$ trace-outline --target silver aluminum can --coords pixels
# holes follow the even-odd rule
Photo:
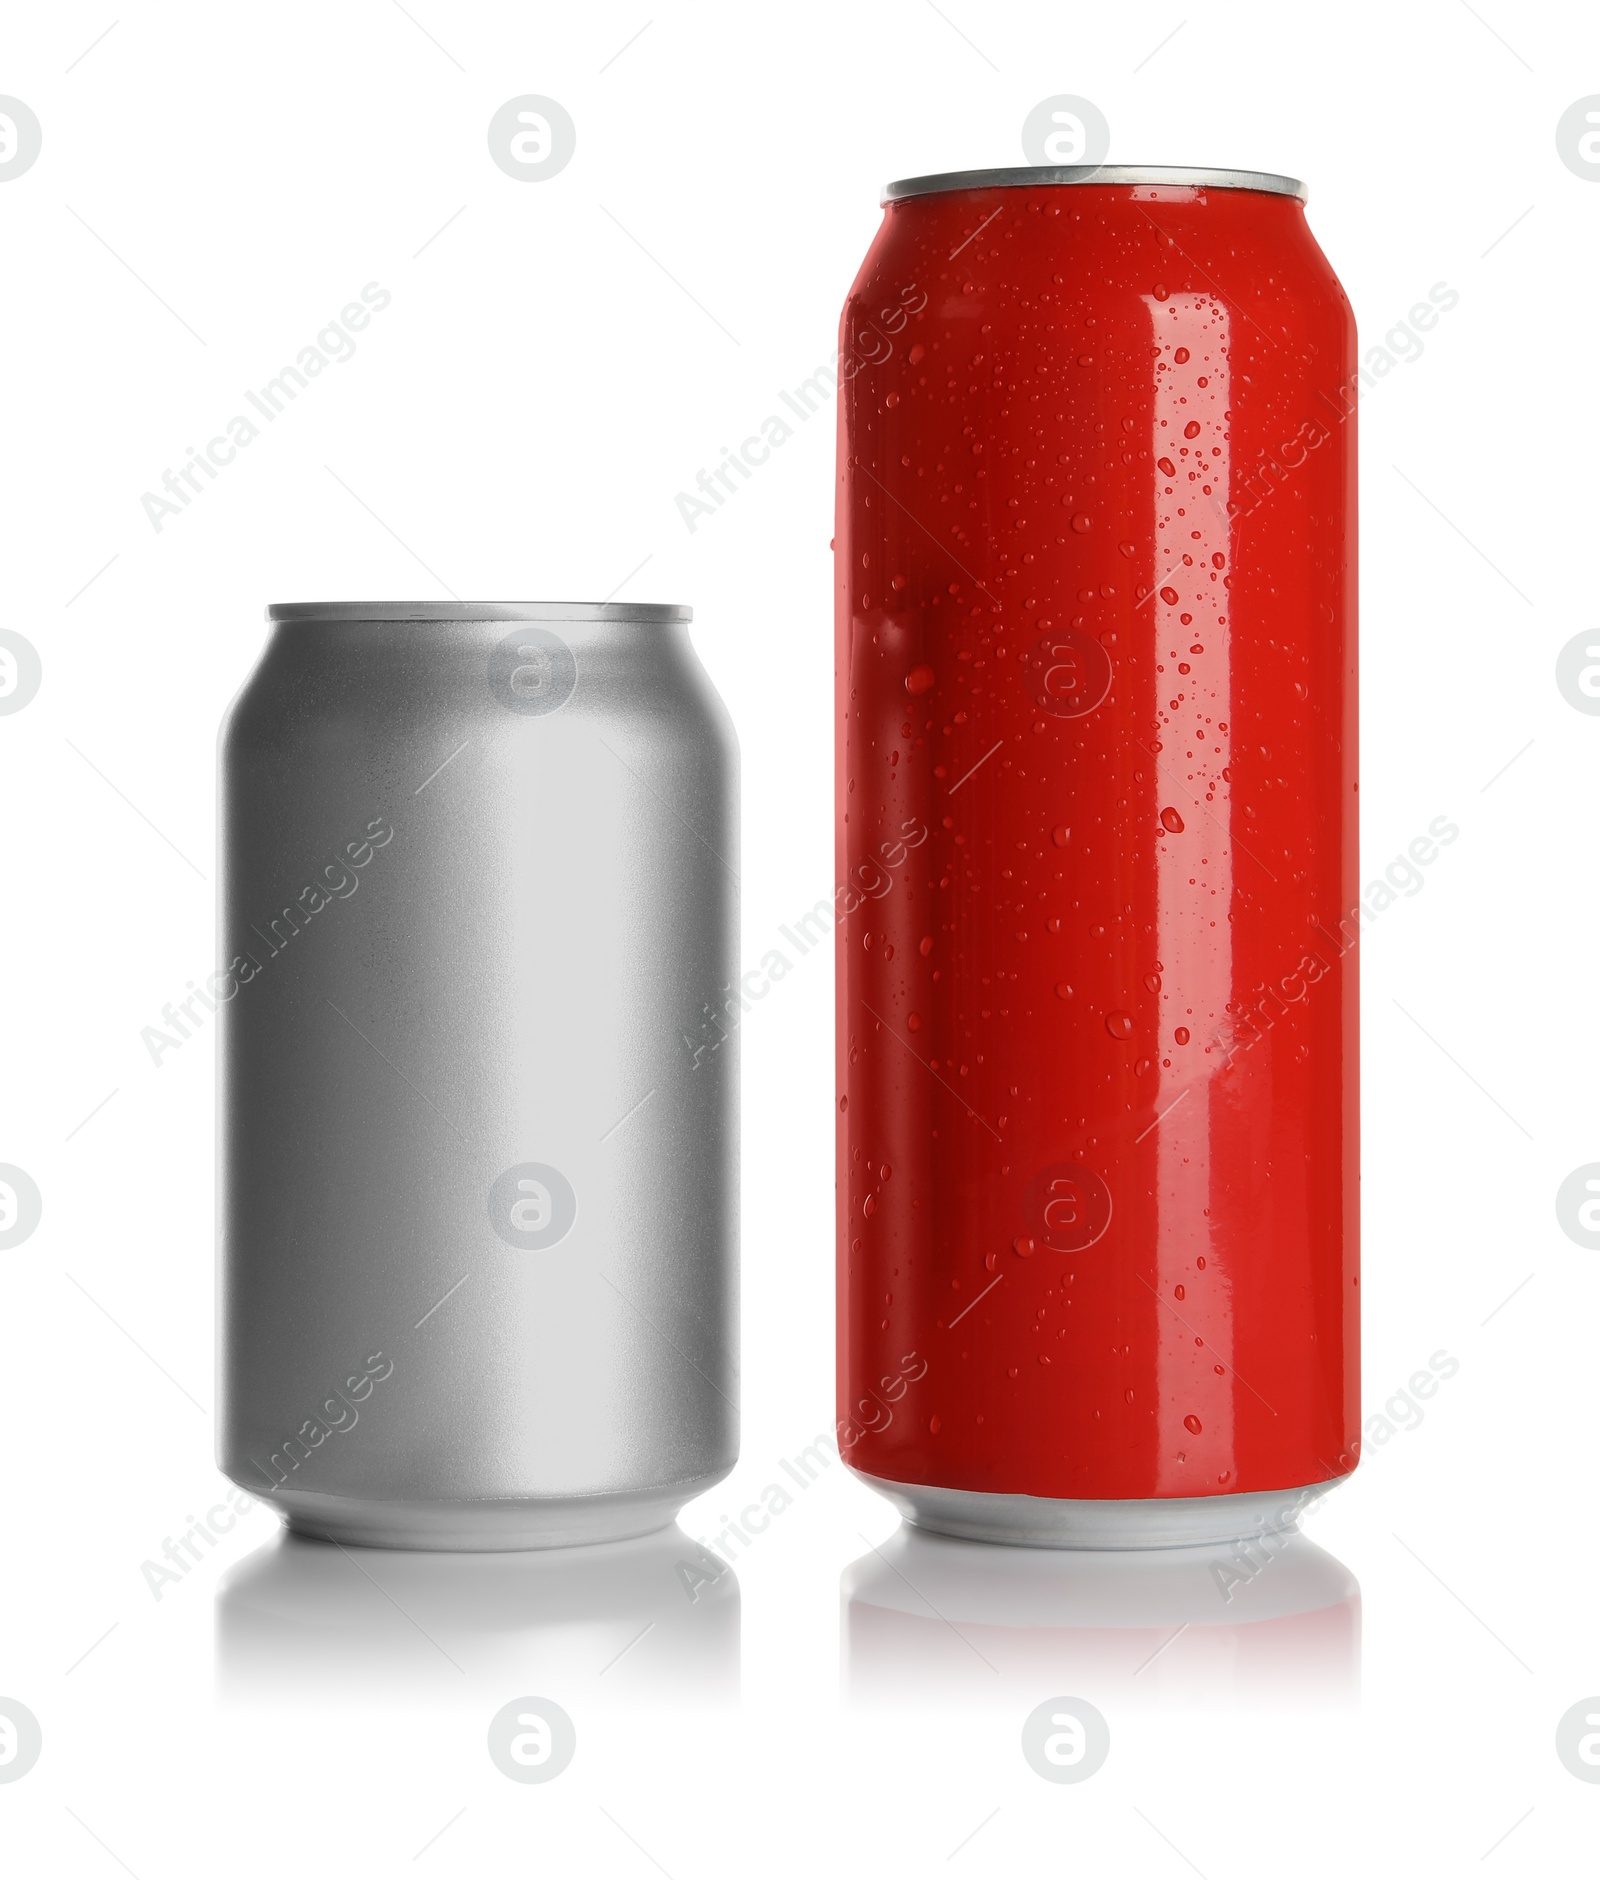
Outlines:
[[[304,1534],[367,1545],[489,1551],[587,1543],[651,1531],[729,1471],[737,1455],[737,1033],[725,1010],[737,962],[737,747],[728,716],[689,644],[686,607],[600,604],[402,604],[275,605],[266,651],[221,728],[220,964],[206,987],[220,1014],[220,1467]]]

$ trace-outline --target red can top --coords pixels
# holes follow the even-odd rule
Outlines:
[[[1069,166],[1029,166],[944,173],[905,179],[887,184],[880,201],[889,202],[932,194],[1000,188],[1084,185],[1148,187],[1156,189],[1189,188],[1200,192],[1213,189],[1245,190],[1307,200],[1307,185],[1285,175],[1234,169],[1110,164]]]

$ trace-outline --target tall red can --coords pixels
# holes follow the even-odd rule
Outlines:
[[[1209,1541],[1291,1526],[1306,1501],[1355,1467],[1358,1445],[1358,1231],[1355,330],[1347,299],[1307,227],[1300,184],[1253,172],[1104,168],[978,172],[897,183],[842,317],[837,531],[838,1139],[839,1437],[846,1460],[917,1523],[974,1538],[1113,1548]]]

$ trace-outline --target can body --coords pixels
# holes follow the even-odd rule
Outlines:
[[[487,1549],[578,1543],[651,1530],[730,1468],[736,1454],[736,1046],[705,1020],[734,971],[737,910],[736,749],[727,716],[687,643],[687,609],[541,605],[513,607],[277,607],[273,637],[222,729],[220,963],[207,988],[220,1007],[220,1466],[304,1533],[378,1545]]]
[[[839,1439],[846,1458],[918,1521],[979,1538],[1109,1546],[1173,1543],[1290,1524],[1304,1499],[1355,1467],[1358,1435],[1354,323],[1295,196],[1198,182],[1066,182],[937,189],[892,202],[844,311],[837,528],[838,836],[844,915],[838,930]]]

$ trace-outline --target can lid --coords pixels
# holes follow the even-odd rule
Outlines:
[[[550,621],[656,624],[660,625],[691,622],[694,610],[685,605],[620,602],[398,602],[358,601],[282,603],[268,605],[265,616],[269,622],[326,623],[381,622]]]
[[[1304,201],[1309,193],[1305,184],[1288,176],[1243,170],[1184,167],[1108,165],[1031,166],[945,173],[915,177],[887,184],[880,200],[887,203],[931,194],[982,189],[1099,184],[1114,185],[1188,186],[1193,188],[1243,190],[1287,196]]]

